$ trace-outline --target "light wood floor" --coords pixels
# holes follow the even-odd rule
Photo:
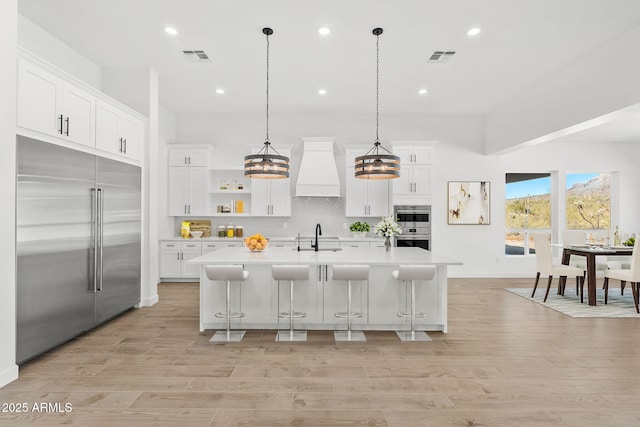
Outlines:
[[[455,279],[450,281],[449,306],[449,334],[431,333],[432,343],[400,343],[392,332],[366,332],[368,342],[334,344],[331,332],[311,331],[307,343],[274,343],[275,332],[249,331],[242,343],[218,345],[207,341],[214,331],[198,332],[198,287],[194,284],[163,284],[159,286],[160,303],[153,307],[135,310],[21,367],[20,379],[0,390],[0,403],[27,403],[29,411],[22,414],[0,413],[1,426],[200,426],[350,426],[640,426],[640,324],[638,319],[573,319],[502,290],[506,287],[531,286],[533,280],[505,279]],[[69,413],[32,412],[34,403],[71,404]]]

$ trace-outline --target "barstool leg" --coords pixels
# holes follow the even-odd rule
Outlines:
[[[350,279],[347,282],[348,297],[347,295],[347,331],[338,331],[334,332],[334,339],[337,341],[366,341],[366,338],[363,332],[357,331],[352,331],[352,320],[353,316],[352,305],[352,284]]]
[[[411,342],[420,341],[431,341],[431,339],[425,332],[421,331],[416,331],[415,328],[416,311],[415,302],[415,281],[411,279],[411,300],[410,323],[410,331],[395,331],[401,341]]]
[[[231,312],[230,291],[231,281],[227,279],[226,284],[226,309],[225,313],[226,327],[226,331],[218,331],[214,334],[210,340],[210,342],[241,342],[246,331],[231,331]],[[239,317],[244,316],[241,313]]]
[[[291,342],[296,341],[307,341],[307,331],[300,331],[294,332],[294,318],[295,314],[294,307],[294,281],[290,280],[290,288],[289,311],[289,320],[290,326],[289,331],[279,331],[276,337],[276,341],[287,341]]]

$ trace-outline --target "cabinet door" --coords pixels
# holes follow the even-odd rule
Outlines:
[[[61,136],[60,130],[61,126],[59,117],[61,105],[60,97],[62,81],[55,76],[26,61],[19,59],[17,102],[17,125],[26,128],[54,136]]]
[[[186,262],[190,260],[200,256],[201,254],[201,243],[181,243],[181,250],[182,253],[181,258],[181,266],[182,268],[181,273],[181,277],[192,278],[190,277],[196,278],[200,276],[200,264],[190,264]]]
[[[252,216],[268,216],[270,212],[270,189],[268,180],[254,179],[251,183],[251,212]]]
[[[367,192],[368,216],[377,217],[390,215],[389,196],[389,184],[388,180],[367,180]]]
[[[120,113],[118,109],[102,100],[98,100],[96,106],[96,148],[108,152],[115,154],[121,154],[123,149],[122,141],[120,140],[121,136],[119,131],[120,125]]]
[[[432,191],[431,188],[431,166],[427,165],[414,165],[413,170],[414,194],[421,195],[430,195]]]
[[[188,161],[189,151],[185,149],[177,149],[171,148],[168,153],[168,158],[169,166],[189,166]]]
[[[171,216],[182,216],[188,214],[189,194],[189,168],[173,167],[169,167],[168,188],[168,214]]]
[[[269,184],[270,188],[270,197],[271,215],[278,216],[291,216],[291,201],[290,178],[270,180]]]
[[[400,160],[401,164],[405,164],[412,163],[413,159],[413,151],[411,147],[405,146],[407,147],[395,147],[393,148],[393,152],[395,155],[400,157]]]
[[[413,163],[418,164],[432,164],[433,147],[428,147],[416,146],[414,148]]]
[[[346,194],[345,206],[346,216],[366,216],[367,212],[366,206],[367,204],[366,198],[367,180],[354,178],[354,169],[349,166],[346,170],[346,189],[345,196]]]
[[[205,149],[200,150],[196,149],[192,149],[187,152],[188,164],[190,166],[195,166],[208,167],[208,161],[209,151]]]
[[[165,278],[176,278],[181,276],[181,266],[179,244],[175,243],[165,242],[161,243],[160,262],[160,277]]]
[[[145,134],[144,129],[144,123],[140,120],[122,111],[120,126],[120,133],[123,140],[123,154],[127,157],[138,161],[142,160],[142,155],[144,144],[144,138]]]
[[[64,84],[62,96],[62,112],[64,116],[63,137],[74,142],[82,144],[91,147],[95,147],[95,110],[96,98],[87,92],[70,84]]]
[[[394,196],[403,195],[411,195],[413,191],[412,170],[413,166],[402,165],[399,178],[393,179],[393,192]]]
[[[207,184],[208,172],[207,168],[201,167],[194,167],[192,168],[187,168],[189,175],[189,199],[187,213],[191,215],[207,215]]]

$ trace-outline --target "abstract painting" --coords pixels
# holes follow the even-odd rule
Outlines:
[[[486,225],[490,224],[490,182],[486,181],[450,181],[448,184],[448,224]]]

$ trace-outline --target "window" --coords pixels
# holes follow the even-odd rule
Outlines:
[[[550,173],[506,173],[505,208],[505,227],[506,231],[505,240],[505,255],[522,255],[536,253],[533,244],[533,240],[530,235],[533,232],[551,232],[551,178]]]
[[[611,222],[611,213],[610,206],[611,192],[610,173],[571,173],[566,175],[566,229],[591,230],[609,230]]]

